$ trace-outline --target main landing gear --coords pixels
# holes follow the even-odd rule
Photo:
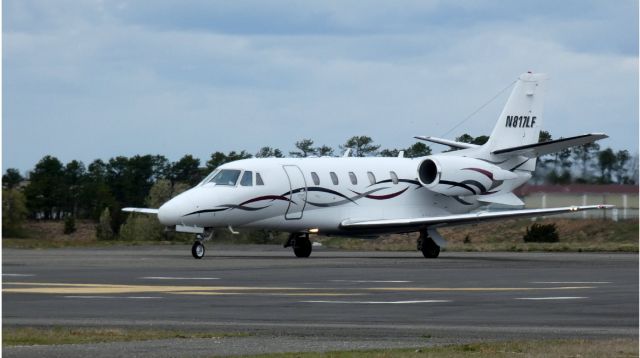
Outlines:
[[[285,247],[292,247],[294,254],[298,257],[302,257],[304,258],[309,257],[312,251],[312,245],[308,233],[291,233],[287,241],[283,246]]]
[[[202,259],[205,255],[205,249],[204,242],[210,240],[213,236],[213,229],[206,229],[204,233],[196,235],[196,241],[193,243],[191,251],[192,255],[195,259]]]
[[[422,252],[423,256],[426,258],[438,258],[440,251],[440,246],[438,246],[428,234],[426,230],[420,232],[420,236],[417,241],[417,250]]]

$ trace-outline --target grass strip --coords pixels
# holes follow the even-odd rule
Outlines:
[[[89,343],[123,342],[168,339],[210,339],[245,336],[248,334],[242,333],[198,332],[171,330],[142,329],[108,328],[75,327],[3,327],[2,332],[2,347],[14,346],[45,345],[78,344]]]
[[[533,340],[479,343],[446,345],[421,348],[400,349],[362,350],[327,352],[285,353],[254,355],[245,357],[264,358],[280,357],[289,358],[355,358],[422,357],[445,358],[472,357],[476,358],[511,357],[578,357],[582,358],[599,357],[638,357],[638,340],[632,339],[595,339],[591,340],[579,339],[571,340]]]

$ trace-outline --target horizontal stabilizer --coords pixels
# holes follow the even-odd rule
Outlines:
[[[510,206],[525,206],[524,202],[513,193],[498,193],[500,194],[488,195],[481,195],[477,197],[477,200],[481,202],[498,204]]]
[[[480,146],[479,145],[468,143],[454,141],[440,138],[424,136],[414,136],[415,139],[431,142],[439,144],[446,145],[450,147],[462,149],[472,148],[476,148]]]
[[[157,215],[158,213],[158,209],[144,208],[138,208],[126,207],[128,208],[123,208],[122,211],[127,212],[131,212],[147,214],[153,214]]]
[[[567,148],[587,144],[601,139],[608,138],[607,134],[597,133],[592,134],[586,134],[578,136],[558,139],[540,143],[537,143],[496,150],[491,153],[495,155],[518,155],[533,158],[544,155],[561,151]]]
[[[469,224],[500,219],[531,217],[550,215],[597,209],[609,209],[615,207],[612,205],[591,205],[587,206],[577,206],[541,209],[532,209],[510,210],[447,215],[442,216],[399,219],[359,220],[346,220],[341,223],[341,228],[345,230],[386,230],[390,229],[418,230],[429,226],[438,227]]]

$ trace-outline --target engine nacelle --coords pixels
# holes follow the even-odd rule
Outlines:
[[[455,156],[437,155],[426,158],[422,161],[418,167],[418,178],[422,185],[435,192],[446,195],[453,196],[461,196],[476,195],[490,193],[492,189],[498,186],[505,180],[514,179],[518,177],[516,174],[498,167],[498,166],[473,158]]]

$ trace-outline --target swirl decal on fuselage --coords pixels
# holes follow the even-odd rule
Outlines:
[[[374,200],[386,200],[394,198],[403,194],[409,189],[409,185],[403,189],[389,194],[379,195],[373,195],[374,193],[391,188],[389,187],[383,187],[372,189],[362,193],[351,190],[355,195],[350,197],[337,191],[328,188],[320,187],[304,187],[285,192],[281,195],[267,195],[249,199],[239,204],[225,204],[219,205],[215,208],[200,210],[183,215],[183,217],[199,214],[213,213],[236,209],[247,211],[256,211],[269,208],[272,204],[255,207],[248,206],[246,205],[268,200],[272,202],[277,200],[282,201],[286,201],[294,205],[300,205],[293,200],[287,197],[304,191],[311,192],[319,192],[340,197],[342,200],[331,202],[319,202],[306,200],[307,204],[318,207],[333,207],[352,203],[358,205],[357,201],[363,198]],[[417,186],[416,190],[423,186],[415,180],[399,179],[398,182],[410,183]],[[369,186],[390,182],[393,180],[389,179],[378,182]]]

